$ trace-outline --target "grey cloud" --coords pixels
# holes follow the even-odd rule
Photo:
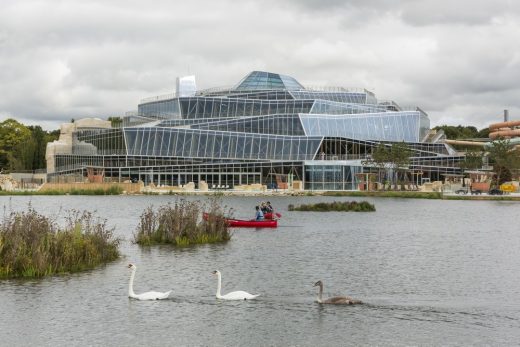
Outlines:
[[[402,17],[405,22],[409,24],[418,26],[451,24],[474,25],[479,25],[492,23],[497,18],[514,13],[518,14],[520,11],[520,3],[509,0],[480,1],[464,0],[455,1],[447,0],[422,0],[420,1],[408,1],[402,12]]]
[[[443,123],[472,124],[483,127],[504,108],[510,108],[512,117],[520,113],[516,77],[520,75],[520,50],[514,45],[520,35],[519,14],[513,2],[503,1],[498,4],[506,9],[493,11],[489,5],[461,1],[464,11],[443,1],[373,1],[295,1],[291,2],[263,1],[205,1],[173,3],[165,0],[155,1],[152,7],[136,0],[88,1],[8,1],[0,14],[0,119],[10,116],[47,125],[83,116],[99,116],[120,115],[135,108],[140,98],[173,92],[176,76],[192,73],[196,75],[199,88],[233,85],[252,69],[267,70],[291,75],[304,84],[358,87],[374,90],[379,99],[392,99],[403,105],[419,105],[431,115],[432,125]]]

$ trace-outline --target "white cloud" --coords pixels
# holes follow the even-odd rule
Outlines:
[[[511,118],[520,118],[520,104],[517,78],[520,74],[520,49],[516,43],[520,34],[520,4],[511,0],[488,2],[433,0],[410,1],[368,0],[342,1],[337,0],[277,1],[210,1],[174,2],[163,0],[147,4],[141,1],[105,1],[5,0],[0,16],[0,117],[12,116],[32,124],[37,123],[56,128],[61,121],[88,116],[104,117],[135,109],[139,100],[148,96],[172,92],[178,75],[195,73],[199,88],[236,84],[250,70],[266,70],[291,75],[304,84],[358,87],[374,90],[379,99],[392,99],[403,105],[419,105],[430,114],[432,124],[468,124],[481,128],[496,120],[504,108],[510,108]]]

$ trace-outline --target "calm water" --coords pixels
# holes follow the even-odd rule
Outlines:
[[[44,214],[55,216],[67,208],[97,210],[126,240],[122,247],[123,258],[105,267],[86,273],[28,281],[0,281],[0,346],[58,345],[180,346],[189,345],[225,346],[288,345],[320,346],[325,345],[511,345],[520,342],[520,233],[518,225],[519,203],[509,202],[366,199],[376,204],[376,213],[327,213],[287,212],[287,204],[329,200],[353,200],[357,198],[293,197],[270,199],[283,215],[278,230],[238,229],[229,243],[185,249],[166,247],[142,248],[129,242],[142,210],[151,204],[158,206],[174,199],[166,196],[112,197],[38,197],[0,197],[1,204],[13,209],[25,209],[28,203]],[[127,299],[128,272],[127,262],[135,262],[138,267],[134,286],[136,292],[173,290],[168,301],[140,302]],[[324,281],[325,296],[349,294],[367,303],[360,306],[320,306],[314,302],[317,292],[311,284],[320,279]],[[216,279],[210,274],[216,268],[223,273],[223,292],[239,290],[262,294],[259,300],[244,302],[220,302],[215,299]],[[236,210],[234,216],[252,217],[257,198],[249,197],[225,198],[225,203]]]

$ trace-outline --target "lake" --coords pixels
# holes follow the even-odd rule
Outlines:
[[[0,280],[0,345],[9,346],[31,345],[176,346],[265,346],[417,345],[516,345],[520,339],[520,233],[518,225],[520,206],[517,202],[497,201],[456,201],[341,197],[271,197],[271,202],[283,216],[277,229],[234,229],[232,240],[226,244],[208,245],[179,249],[167,246],[141,247],[130,242],[141,212],[150,205],[158,206],[176,200],[171,196],[0,196],[0,201],[7,211],[26,209],[29,203],[39,212],[59,219],[67,208],[94,211],[115,228],[115,234],[124,238],[121,260],[89,272],[32,280]],[[375,203],[377,211],[372,213],[302,212],[287,212],[288,204],[353,200]],[[130,271],[125,266],[130,262],[137,264],[134,292],[173,290],[168,300],[150,302],[130,300],[127,296]],[[328,306],[315,303],[317,288],[312,285],[318,280],[324,281],[324,296],[350,295],[366,303],[358,306]],[[223,204],[234,209],[234,217],[252,218],[260,197],[224,197]],[[222,293],[240,290],[262,294],[256,301],[220,301],[215,298],[217,282],[211,272],[217,269],[222,272]],[[206,197],[187,197],[192,201]]]

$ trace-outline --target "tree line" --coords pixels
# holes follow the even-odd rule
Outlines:
[[[443,130],[445,134],[447,139],[453,140],[464,139],[485,138],[489,138],[489,128],[484,128],[480,130],[473,126],[464,126],[460,125],[456,126],[440,125],[442,126],[437,126],[432,129],[435,130]]]
[[[0,122],[0,172],[46,169],[45,153],[47,143],[58,139],[60,130],[46,131],[39,126],[27,126],[13,119],[7,119],[4,121]]]

